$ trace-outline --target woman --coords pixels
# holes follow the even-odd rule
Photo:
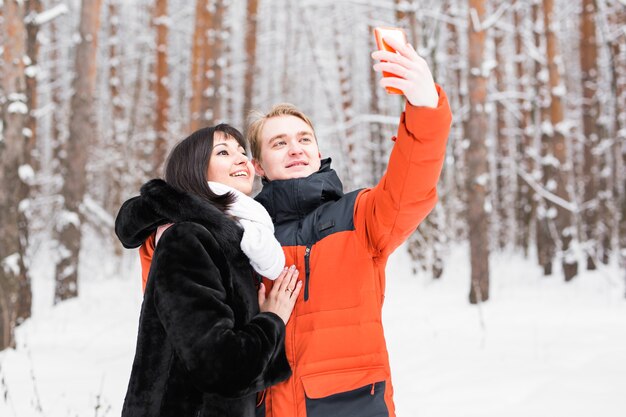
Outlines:
[[[297,270],[284,268],[284,255],[273,235],[271,220],[262,207],[246,195],[251,194],[254,170],[245,153],[245,143],[240,131],[223,124],[196,131],[173,148],[166,165],[165,180],[152,180],[141,187],[141,195],[124,202],[116,220],[116,233],[126,248],[137,247],[155,233],[158,238],[147,281],[141,313],[136,353],[122,413],[122,417],[149,416],[254,416],[256,393],[287,378],[291,371],[284,353],[285,327],[301,288]],[[263,285],[256,289],[259,273],[277,279],[267,297]]]

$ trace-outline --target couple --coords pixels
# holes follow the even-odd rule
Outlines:
[[[393,73],[399,77],[382,77],[381,86],[400,89],[407,101],[385,175],[375,187],[343,194],[341,181],[330,167],[330,159],[322,160],[311,121],[293,106],[280,104],[251,124],[248,136],[252,153],[251,163],[245,153],[246,141],[237,130],[227,125],[201,129],[178,144],[167,159],[165,181],[153,180],[142,186],[141,195],[124,203],[116,220],[116,232],[125,247],[141,247],[142,265],[147,278],[136,352],[122,416],[255,416],[290,417],[348,416],[369,417],[394,416],[390,371],[381,317],[385,288],[385,266],[389,255],[404,241],[435,206],[437,185],[452,117],[444,92],[434,82],[427,64],[410,45],[385,39],[398,53],[376,51],[374,70]],[[255,168],[265,185],[254,201],[250,196]]]

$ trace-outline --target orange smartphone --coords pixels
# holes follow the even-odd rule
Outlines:
[[[402,29],[398,28],[388,27],[375,27],[374,30],[374,34],[376,41],[377,46],[379,50],[384,50],[392,52],[397,52],[393,48],[383,41],[383,38],[392,38],[404,43],[406,43],[407,39],[405,33]],[[402,91],[392,87],[386,87],[387,94],[403,94]],[[383,77],[397,77],[396,75],[388,72],[383,71]]]

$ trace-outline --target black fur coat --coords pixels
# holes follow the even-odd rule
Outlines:
[[[152,180],[141,187],[141,195],[124,202],[116,219],[116,233],[126,248],[137,247],[163,223],[176,223],[164,232],[154,253],[141,311],[136,352],[122,413],[123,417],[254,416],[256,393],[271,385],[286,379],[292,374],[284,352],[285,325],[276,314],[259,312],[253,270],[239,246],[242,231],[237,224],[208,202],[194,196],[177,191],[161,180]]]

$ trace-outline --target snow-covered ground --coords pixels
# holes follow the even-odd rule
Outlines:
[[[397,412],[400,417],[585,417],[589,416],[626,417],[626,301],[621,273],[616,266],[584,275],[567,285],[559,277],[545,278],[534,264],[517,256],[495,255],[492,260],[491,301],[479,307],[467,303],[469,267],[466,249],[459,247],[447,257],[445,275],[437,282],[423,275],[413,276],[405,250],[400,249],[389,262],[387,292],[384,317],[393,373]],[[34,317],[18,329],[18,349],[0,352],[0,417],[119,416],[133,355],[138,316],[141,302],[138,262],[131,256],[121,268],[105,253],[94,250],[80,268],[86,278],[81,283],[79,298],[52,307],[52,287],[49,266],[44,259],[34,265]]]

